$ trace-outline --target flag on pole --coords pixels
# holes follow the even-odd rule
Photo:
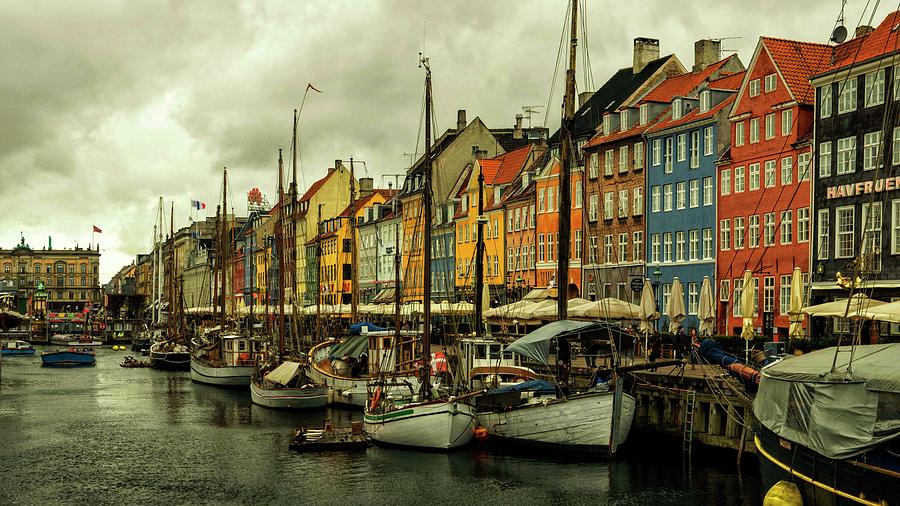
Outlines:
[[[315,87],[310,83],[308,83],[307,89],[311,89],[319,93],[323,93],[320,90]]]
[[[206,204],[207,203],[196,200],[191,200],[191,205],[194,209],[199,210],[204,209],[206,208]]]
[[[93,225],[93,232],[98,233],[102,233],[102,230],[100,228],[95,225]]]

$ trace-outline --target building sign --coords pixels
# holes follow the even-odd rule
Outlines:
[[[880,193],[886,191],[900,190],[900,176],[895,176],[872,181],[865,181],[837,186],[827,187],[826,192],[826,198],[829,199],[841,198],[874,193]]]
[[[639,277],[633,277],[630,282],[630,287],[633,292],[641,292],[643,289],[644,282],[643,278]]]

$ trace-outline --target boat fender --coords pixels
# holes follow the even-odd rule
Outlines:
[[[481,426],[479,426],[474,429],[474,436],[477,440],[482,441],[486,440],[488,436],[488,432],[486,428]]]
[[[381,388],[379,387],[377,388],[376,388],[373,394],[370,404],[370,411],[375,411],[376,408],[380,399],[381,393]]]
[[[795,483],[785,480],[781,480],[771,487],[764,497],[763,506],[803,506],[803,501],[799,489]]]

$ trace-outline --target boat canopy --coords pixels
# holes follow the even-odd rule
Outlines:
[[[837,351],[833,347],[782,360],[763,369],[759,390],[754,402],[754,412],[759,422],[783,438],[808,447],[831,459],[844,459],[853,457],[900,436],[900,412],[897,408],[900,398],[900,343],[858,346],[851,352],[849,347]]]
[[[566,320],[561,320],[546,324],[510,344],[505,351],[517,353],[539,363],[547,364],[551,340],[582,333],[596,332],[609,326],[598,322],[590,322]]]
[[[538,394],[550,395],[551,394],[555,395],[557,392],[556,386],[546,380],[538,379],[531,380],[504,386],[493,389],[488,392],[488,395],[493,395],[517,392],[534,392]]]
[[[265,375],[265,379],[277,383],[287,386],[292,379],[296,376],[300,366],[299,362],[288,361],[283,362],[276,368]]]
[[[374,324],[370,322],[360,322],[352,324],[349,328],[350,335],[358,335],[362,334],[362,328],[367,326],[367,331],[382,331],[386,330],[385,328]]]
[[[368,335],[356,335],[348,338],[339,344],[333,347],[329,351],[329,357],[334,358],[340,358],[347,356],[354,358],[358,358],[368,350]]]

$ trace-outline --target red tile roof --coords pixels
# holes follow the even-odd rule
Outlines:
[[[900,30],[897,26],[900,21],[900,11],[889,13],[877,28],[867,35],[855,38],[835,48],[834,62],[826,71],[834,71],[855,64],[896,52],[900,47]]]
[[[677,120],[668,119],[655,124],[646,131],[649,133],[657,132],[692,122],[708,118],[714,115],[725,108],[731,105],[735,101],[736,94],[733,94],[704,113],[699,113],[699,108],[695,108]]]
[[[639,101],[639,103],[650,102],[662,102],[667,103],[677,96],[684,96],[688,94],[701,83],[713,75],[723,67],[732,56],[729,57],[712,64],[697,72],[692,72],[670,77],[663,81]]]
[[[501,156],[494,159],[501,162],[493,178],[488,178],[485,173],[485,183],[492,185],[498,185],[509,184],[518,174],[523,168],[533,149],[533,145],[529,144],[513,151],[508,152]]]
[[[601,144],[614,142],[622,139],[640,135],[642,134],[660,118],[665,114],[661,113],[644,125],[637,124],[624,131],[618,131],[608,135],[598,134],[588,141],[581,149],[588,149]]]
[[[741,86],[743,80],[746,74],[746,71],[741,71],[730,74],[711,81],[709,83],[709,88],[721,90],[738,90]]]
[[[376,195],[380,195],[387,199],[388,199],[397,191],[386,189],[374,189],[372,194],[357,200],[355,207],[357,212],[362,209],[368,206]],[[344,217],[350,216],[352,206],[348,205],[340,214],[339,216]]]
[[[814,103],[815,93],[809,82],[810,77],[827,69],[831,60],[832,46],[824,44],[813,43],[767,37],[761,37],[761,41],[784,78],[795,99],[800,103],[809,104]]]

